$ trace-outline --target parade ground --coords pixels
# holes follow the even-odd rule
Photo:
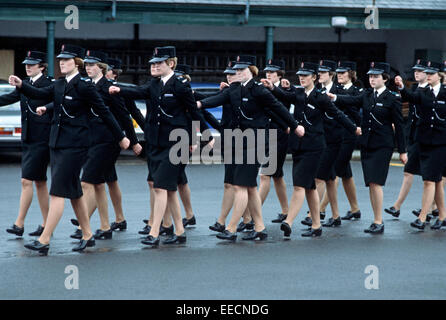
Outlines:
[[[187,244],[168,246],[162,244],[156,249],[148,248],[141,244],[138,233],[149,214],[149,194],[146,180],[147,168],[145,161],[132,157],[122,157],[116,165],[123,197],[123,207],[128,226],[127,231],[115,232],[112,240],[96,240],[96,246],[80,254],[70,251],[76,242],[68,236],[75,230],[69,220],[75,216],[67,199],[64,213],[51,241],[49,255],[45,257],[24,248],[23,244],[32,238],[27,234],[35,229],[42,220],[35,193],[25,224],[24,238],[17,238],[4,230],[15,222],[18,210],[20,191],[20,162],[17,156],[1,155],[0,160],[0,244],[0,299],[218,299],[256,300],[269,299],[444,299],[446,292],[445,268],[446,258],[444,252],[446,237],[445,230],[433,231],[428,226],[424,232],[415,231],[408,224],[415,219],[411,211],[421,206],[422,180],[417,177],[406,201],[402,206],[399,220],[384,213],[385,231],[383,235],[370,235],[362,231],[370,225],[373,216],[369,199],[368,188],[364,187],[360,162],[353,160],[352,165],[362,217],[359,221],[342,221],[342,226],[337,228],[324,228],[321,238],[304,238],[299,235],[305,229],[301,222],[307,210],[306,202],[292,227],[293,231],[289,240],[285,240],[278,224],[271,223],[279,211],[280,207],[273,188],[263,207],[263,215],[268,234],[268,241],[242,242],[240,233],[236,243],[219,240],[207,227],[214,223],[219,214],[223,190],[223,165],[189,165],[186,170],[192,194],[192,203],[197,222],[195,227],[187,228]],[[384,207],[390,207],[397,196],[402,179],[403,169],[400,165],[391,165],[384,193]],[[286,161],[284,169],[289,199],[292,192],[291,161]],[[349,208],[341,185],[338,189],[340,210],[342,217]],[[97,211],[92,218],[92,231],[100,227]],[[73,274],[76,269],[78,279],[75,286],[66,278]],[[110,221],[114,221],[114,212],[109,201]],[[331,213],[327,210],[327,220]]]

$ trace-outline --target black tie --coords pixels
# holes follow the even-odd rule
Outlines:
[[[435,97],[434,89],[431,87],[430,92],[431,90],[431,94]]]
[[[375,90],[374,95],[374,96],[375,102],[378,97],[378,91]]]
[[[30,80],[30,84],[33,85],[34,82],[31,78]]]

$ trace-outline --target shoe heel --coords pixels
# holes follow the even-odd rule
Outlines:
[[[112,232],[108,233],[105,233],[103,237],[105,239],[112,239]]]
[[[186,237],[178,237],[178,242],[182,244],[185,243],[186,243],[187,239]]]
[[[39,252],[39,254],[43,256],[47,256],[48,254],[49,248],[43,248],[45,249],[40,249]]]
[[[318,237],[322,235],[322,228],[319,229],[314,231],[313,236]]]
[[[353,216],[353,218],[358,219],[360,219],[361,218],[361,214],[359,213],[354,213]]]
[[[267,234],[263,233],[259,233],[258,236],[259,240],[264,240],[269,236]]]

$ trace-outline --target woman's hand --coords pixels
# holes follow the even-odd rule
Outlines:
[[[142,146],[138,143],[134,145],[133,144],[132,149],[135,155],[138,155],[136,156],[140,155],[140,154],[142,150]]]
[[[290,81],[286,79],[281,79],[281,83],[280,81],[282,88],[287,89],[289,89],[291,86]]]
[[[196,143],[195,145],[191,145],[190,148],[190,152],[193,153],[198,147],[198,146]]]
[[[295,130],[295,135],[296,133],[299,137],[303,137],[305,133],[305,129],[302,125],[298,125],[296,129]]]
[[[221,82],[220,85],[220,90],[222,90],[227,87],[229,87],[229,84],[225,82]]]
[[[356,133],[355,131],[356,136],[361,136],[362,135],[362,131],[361,127],[357,127],[356,129]]]
[[[14,75],[10,75],[9,78],[9,84],[13,86],[15,86],[19,88],[21,88],[22,84],[22,80],[18,77]]]
[[[336,95],[329,92],[326,92],[326,94],[330,99],[331,100],[333,101],[336,97]]]
[[[394,80],[395,84],[397,87],[399,89],[404,87],[404,85],[402,77],[398,75],[399,76],[396,76]]]
[[[263,85],[270,90],[273,90],[274,88],[274,87],[273,83],[269,80],[265,78],[264,78],[260,80]]]
[[[120,91],[120,87],[114,86],[110,86],[109,89],[109,94],[118,94]]]
[[[126,148],[127,150],[130,145],[130,140],[126,137],[124,137],[119,143],[120,148],[124,150],[125,150]]]
[[[400,154],[399,158],[402,163],[405,164],[407,163],[408,159],[407,153],[400,153]]]
[[[202,108],[202,104],[201,101],[196,101],[197,107],[198,109]]]
[[[40,117],[41,115],[42,117],[43,113],[44,115],[47,109],[45,106],[40,106],[42,107],[38,107],[36,108],[36,112]]]

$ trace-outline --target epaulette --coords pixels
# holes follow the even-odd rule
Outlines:
[[[395,96],[400,97],[400,94],[396,92],[389,90],[389,92],[393,94]]]
[[[260,82],[255,82],[255,84],[260,85],[258,86],[264,85]]]
[[[293,86],[297,89],[303,89],[304,87],[300,85],[295,85]]]
[[[358,88],[359,92],[361,92],[365,89],[362,88]]]
[[[81,77],[80,80],[82,80],[86,82],[91,82],[91,78],[87,77]]]
[[[54,81],[54,78],[50,76],[47,75],[45,76],[47,80]]]
[[[117,81],[113,79],[107,79],[107,81],[113,84],[117,84]]]
[[[187,79],[182,77],[183,76],[179,76],[175,77],[181,82],[183,83],[187,83],[189,81]]]

